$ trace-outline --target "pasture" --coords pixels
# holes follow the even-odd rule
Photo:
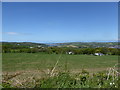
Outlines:
[[[117,62],[118,64],[118,56],[108,56],[110,55],[105,56],[101,56],[85,55],[72,55],[62,54],[60,57],[60,54],[53,54],[37,53],[3,53],[2,56],[3,60],[2,61],[2,68],[3,72],[14,72],[19,71],[42,70],[50,69],[50,68],[54,67],[55,64],[58,59],[59,59],[59,60],[58,64],[56,68],[58,69],[60,68],[64,68],[67,64],[67,69],[73,72],[76,72],[82,69],[87,69],[87,70],[92,72],[96,71],[105,70],[110,67],[113,67]]]
[[[110,67],[114,67],[114,65],[118,63],[118,56],[103,56],[83,55],[79,55],[55,54],[35,53],[3,53],[2,56],[3,60],[2,60],[3,80],[2,86],[5,88],[29,88],[35,88],[33,87],[42,88],[88,88],[117,88],[118,86],[118,76],[117,78],[118,73],[115,71],[111,70],[110,71]],[[55,68],[53,73],[52,74],[53,68],[55,65],[56,64],[56,68]],[[57,65],[56,63],[57,61],[59,61]],[[108,70],[106,69],[109,68]],[[86,71],[87,69],[87,73]]]

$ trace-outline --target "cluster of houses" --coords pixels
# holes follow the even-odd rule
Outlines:
[[[110,48],[118,48],[119,50],[120,46],[120,45],[117,45],[109,47]]]
[[[94,53],[95,56],[103,56],[105,54],[101,53]]]
[[[95,53],[91,55],[98,56],[103,56],[105,54],[101,53]],[[66,54],[73,55],[75,53],[71,51],[68,52],[66,52]]]

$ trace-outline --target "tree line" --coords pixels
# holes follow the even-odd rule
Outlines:
[[[108,48],[104,47],[94,48],[79,48],[65,47],[36,47],[32,48],[24,46],[15,46],[7,45],[3,45],[2,48],[2,53],[35,53],[42,52],[50,54],[62,54],[60,53],[65,54],[68,52],[73,52],[75,54],[88,54],[88,55],[96,53],[101,53],[109,55],[120,55],[120,50],[116,48]]]

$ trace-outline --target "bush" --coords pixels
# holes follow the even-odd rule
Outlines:
[[[99,72],[95,74],[91,75],[88,74],[90,73],[85,70],[81,70],[83,71],[78,75],[71,76],[70,73],[66,72],[64,73],[59,73],[55,76],[47,78],[45,78],[41,80],[40,79],[40,84],[36,85],[37,88],[118,88],[118,77],[115,78],[111,75],[110,75],[108,79],[108,74],[107,76],[106,72]],[[114,82],[113,79],[113,77],[114,78]]]

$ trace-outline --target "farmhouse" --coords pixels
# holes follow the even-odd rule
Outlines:
[[[34,47],[29,47],[32,48]]]
[[[100,53],[96,53],[93,55],[98,56],[103,56],[105,54]]]
[[[71,51],[65,53],[71,55],[73,54],[75,54]]]

